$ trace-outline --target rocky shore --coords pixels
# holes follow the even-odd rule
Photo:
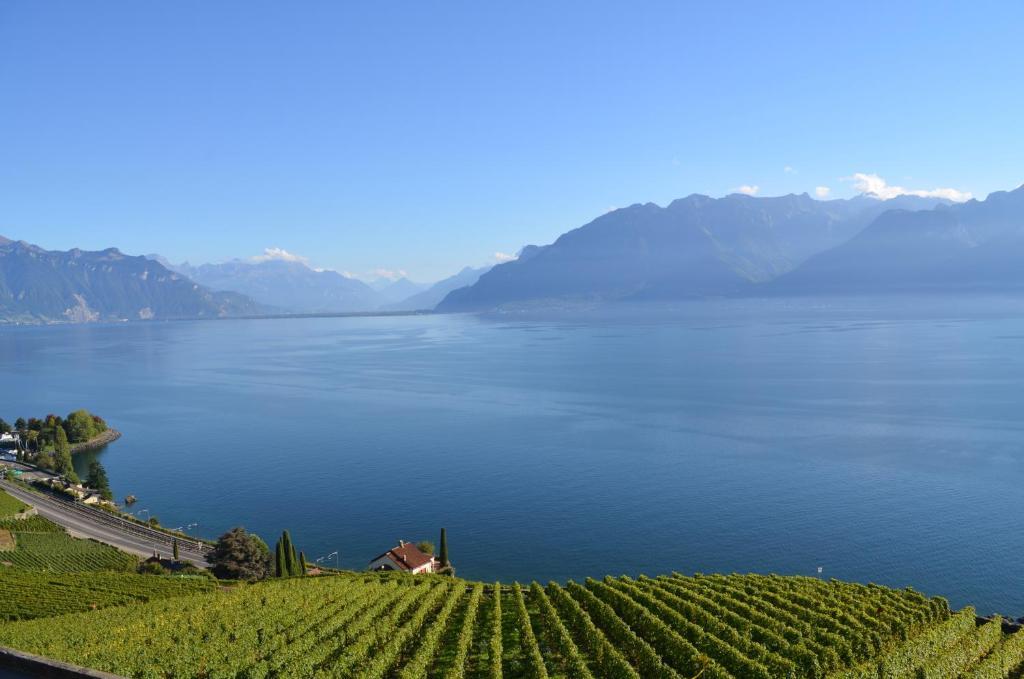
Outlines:
[[[73,454],[98,449],[116,440],[121,437],[121,433],[114,429],[110,428],[93,438],[87,441],[71,445],[71,453]]]

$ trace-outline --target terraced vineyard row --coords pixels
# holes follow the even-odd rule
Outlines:
[[[0,527],[14,534],[15,546],[14,550],[0,552],[0,578],[6,569],[14,568],[55,573],[68,573],[92,571],[115,571],[119,572],[134,571],[138,564],[138,559],[134,556],[95,541],[72,538],[59,526],[44,518],[36,516],[25,519],[6,519]]]
[[[0,620],[17,620],[53,616],[140,601],[146,601],[211,591],[216,587],[215,581],[204,577],[178,577],[133,575],[114,573],[67,573],[57,574],[7,569],[0,573]]]
[[[977,626],[971,609],[952,616],[944,599],[929,599],[913,591],[802,578],[752,575],[603,579],[578,583],[501,587],[430,576],[409,577],[347,574],[329,577],[290,579],[77,614],[0,625],[0,644],[130,676],[361,677],[443,678],[480,677],[668,677],[736,678],[813,677],[860,679],[870,677],[1005,677],[1024,660],[1024,635],[1004,636],[997,622]]]

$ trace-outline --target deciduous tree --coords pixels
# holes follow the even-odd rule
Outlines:
[[[270,569],[270,553],[266,543],[256,535],[248,533],[243,527],[237,527],[227,532],[219,538],[208,559],[216,576],[223,579],[234,579],[252,581],[266,578]]]

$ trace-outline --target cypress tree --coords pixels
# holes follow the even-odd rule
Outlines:
[[[448,549],[446,535],[446,529],[442,527],[440,535],[440,550],[439,557],[442,568],[446,568],[450,565],[449,560]]]
[[[283,552],[284,564],[284,571],[286,575],[296,575],[296,565],[295,551],[291,541],[289,532],[285,530],[282,535],[281,539]]]
[[[299,555],[300,571],[300,576],[305,576],[307,572],[307,565],[305,556],[304,552],[300,551]]]
[[[293,543],[291,546],[291,560],[293,571],[292,569],[291,575],[296,575],[294,576],[302,575],[301,564],[296,549]]]
[[[277,541],[275,552],[275,573],[276,577],[283,577],[287,574],[287,570],[284,553],[283,537]]]
[[[172,549],[173,559],[176,563],[179,559],[179,544],[177,539],[175,538],[172,544]]]

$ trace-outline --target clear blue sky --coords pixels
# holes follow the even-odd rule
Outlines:
[[[52,248],[116,246],[135,255],[153,252],[194,263],[255,255],[272,246],[308,257],[314,265],[365,274],[377,268],[406,269],[414,280],[431,280],[533,242],[543,243],[615,206],[650,201],[661,203],[695,192],[721,195],[749,185],[765,196],[830,187],[833,198],[854,194],[853,173],[872,173],[908,189],[953,188],[980,196],[1024,182],[1024,3],[820,3],[644,3],[540,2],[535,3],[149,2],[4,0],[0,10],[0,233]]]

